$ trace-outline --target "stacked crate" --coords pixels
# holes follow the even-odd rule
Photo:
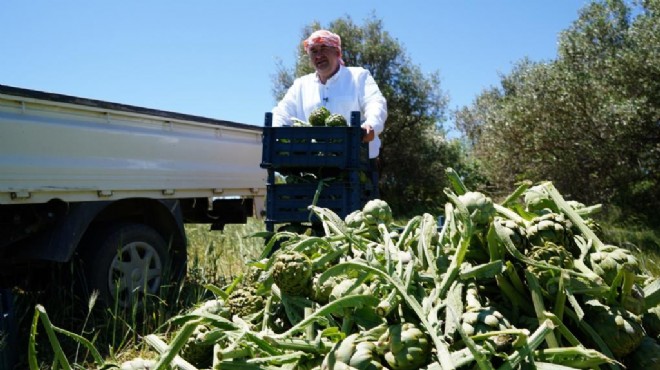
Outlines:
[[[370,179],[370,171],[367,145],[362,142],[363,131],[360,126],[360,112],[352,112],[349,127],[272,127],[272,113],[266,113],[263,135],[263,147],[261,167],[267,169],[266,226],[268,231],[273,231],[276,224],[313,222],[318,221],[311,213],[308,207],[313,204],[319,207],[328,208],[343,218],[354,210],[361,209],[368,199],[372,185]],[[316,179],[307,182],[291,183],[277,183],[276,178],[277,174],[312,173]]]

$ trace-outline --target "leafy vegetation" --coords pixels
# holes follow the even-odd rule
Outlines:
[[[64,328],[39,304],[33,312],[31,332],[41,341],[30,342],[29,353],[32,368],[38,368],[37,354],[45,364],[52,360],[64,368],[79,367],[167,368],[170,363],[189,369],[216,366],[220,368],[334,368],[343,364],[412,369],[439,365],[443,368],[519,368],[523,363],[570,368],[620,368],[621,362],[635,369],[636,361],[646,361],[657,349],[655,320],[660,290],[658,277],[647,271],[630,250],[607,244],[600,237],[605,229],[590,218],[599,208],[565,201],[549,182],[531,188],[529,182],[520,186],[500,205],[482,193],[468,191],[455,173],[449,171],[454,190],[445,189],[450,200],[445,207],[445,224],[438,230],[436,217],[427,213],[396,224],[385,201],[374,201],[351,218],[351,227],[327,209],[313,208],[324,223],[325,236],[313,236],[283,231],[286,241],[274,256],[263,260],[262,245],[243,245],[246,229],[230,236],[190,227],[193,249],[190,272],[198,281],[189,280],[174,301],[162,301],[139,317],[158,319],[158,326],[148,329],[134,321],[123,327],[127,332],[121,348],[111,347],[108,353],[102,353],[106,345],[96,328],[79,333]],[[222,245],[239,254],[239,258],[224,255],[224,267],[211,255]],[[218,271],[239,273],[232,281]]]
[[[625,217],[635,216],[639,221],[656,226],[660,225],[657,209],[660,205],[660,55],[660,0],[641,1],[636,8],[622,0],[594,1],[583,8],[574,24],[560,35],[557,60],[536,62],[526,59],[518,62],[510,74],[502,76],[500,87],[487,90],[478,96],[472,106],[461,109],[456,115],[457,126],[467,137],[493,191],[504,191],[523,178],[534,181],[551,180],[567,196],[588,202],[618,206]]]

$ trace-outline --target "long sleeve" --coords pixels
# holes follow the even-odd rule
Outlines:
[[[374,130],[378,134],[382,133],[387,117],[387,104],[377,84],[370,73],[365,70],[364,77],[364,89],[363,102],[361,102],[362,110],[365,117],[364,125],[370,125]]]
[[[292,118],[304,120],[306,118],[300,116],[300,102],[301,87],[300,80],[295,80],[293,85],[288,89],[285,95],[276,106],[272,109],[273,117],[273,127],[289,126],[293,125]]]

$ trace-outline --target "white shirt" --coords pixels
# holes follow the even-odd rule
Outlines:
[[[352,111],[360,111],[362,126],[370,125],[375,132],[374,138],[369,144],[369,158],[376,158],[379,154],[381,142],[379,135],[383,130],[387,115],[387,104],[376,83],[368,70],[360,67],[350,67],[340,66],[340,70],[322,85],[315,72],[296,79],[283,98],[273,110],[273,126],[292,126],[292,117],[306,122],[312,111],[321,106],[325,106],[331,113],[342,114],[350,125],[350,115]]]

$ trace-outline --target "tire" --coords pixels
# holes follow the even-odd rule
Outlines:
[[[106,304],[126,308],[130,307],[134,304],[143,304],[145,299],[149,297],[158,296],[165,277],[165,269],[171,264],[165,240],[157,231],[145,224],[130,224],[116,224],[95,232],[90,244],[86,246],[82,257],[84,268],[87,292],[98,291],[100,300]]]

